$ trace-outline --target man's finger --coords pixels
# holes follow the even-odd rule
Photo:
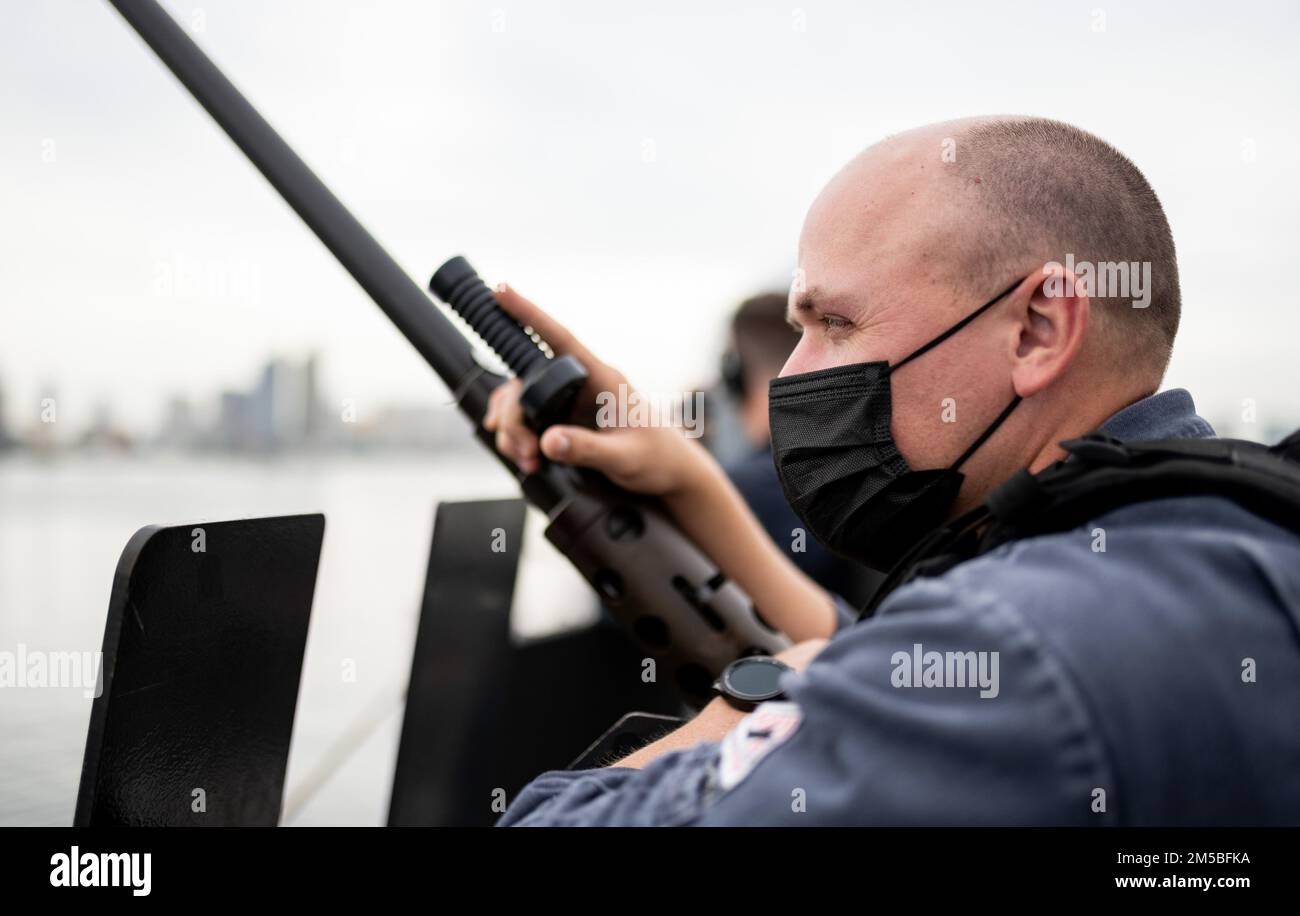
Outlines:
[[[483,419],[483,426],[490,431],[494,431],[501,427],[506,411],[511,404],[517,405],[522,384],[518,379],[510,379],[492,391],[488,400],[488,406]],[[518,419],[522,423],[522,412]]]
[[[573,355],[590,369],[598,365],[598,360],[565,327],[545,313],[541,308],[516,292],[504,282],[496,287],[495,295],[502,308],[522,325],[531,328],[540,335],[557,355]]]
[[[522,408],[518,400],[510,399],[499,404],[497,412],[497,446],[499,451],[509,456],[518,463],[537,456],[538,446],[535,433],[526,425]]]

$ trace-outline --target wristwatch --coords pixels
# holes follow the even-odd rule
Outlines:
[[[721,696],[733,707],[743,711],[751,711],[763,701],[784,699],[785,695],[779,685],[779,678],[785,672],[794,670],[789,665],[769,656],[751,656],[736,660],[725,668],[713,686],[714,691]]]

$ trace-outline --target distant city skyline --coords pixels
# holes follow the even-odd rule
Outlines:
[[[109,400],[98,400],[87,410],[77,412],[85,419],[70,424],[61,418],[64,406],[55,385],[43,384],[38,400],[15,416],[6,400],[3,373],[0,368],[0,448],[20,447],[39,453],[74,449],[206,451],[267,454],[287,451],[350,448],[447,448],[472,442],[468,422],[453,405],[431,398],[425,403],[397,403],[330,397],[321,390],[319,378],[320,356],[314,352],[300,361],[274,355],[266,360],[249,388],[221,388],[200,399],[157,392],[163,406],[160,422],[151,428],[120,423]]]
[[[279,355],[267,356],[247,387],[218,387],[199,397],[155,391],[159,409],[156,423],[122,423],[110,400],[100,399],[73,412],[80,421],[65,422],[65,404],[54,383],[39,385],[37,399],[15,410],[0,365],[0,451],[17,447],[37,452],[50,452],[81,448],[166,450],[266,454],[290,451],[360,448],[447,448],[463,446],[473,441],[469,423],[446,396],[394,401],[340,397],[323,389],[320,379],[323,357],[315,351],[298,360]],[[1201,411],[1221,435],[1274,443],[1300,427],[1300,403],[1285,392],[1262,403],[1245,397],[1235,411]],[[705,422],[722,435],[714,438],[713,447],[727,448],[732,417],[718,415],[718,402],[712,402]],[[716,380],[707,380],[706,392],[716,386]],[[1275,409],[1284,404],[1290,412]]]

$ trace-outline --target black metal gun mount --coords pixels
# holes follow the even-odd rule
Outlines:
[[[478,436],[518,479],[528,501],[548,515],[547,537],[595,588],[605,603],[664,667],[692,703],[707,701],[713,679],[729,661],[746,654],[776,652],[790,643],[763,623],[748,598],[674,525],[656,502],[629,494],[595,473],[546,462],[537,473],[526,475],[493,448],[492,437],[481,425],[489,396],[505,379],[479,366],[466,339],[262,117],[155,0],[109,0],[378,305],[453,392],[459,406],[476,425]],[[543,426],[564,414],[587,374],[576,360],[551,360],[497,304],[492,294],[463,259],[453,259],[438,272],[439,295],[447,299],[524,382],[530,421]]]

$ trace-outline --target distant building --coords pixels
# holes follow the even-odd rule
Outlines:
[[[227,391],[222,394],[214,437],[216,446],[227,450],[271,452],[302,447],[312,442],[320,425],[317,381],[317,360],[314,355],[300,364],[281,358],[274,358],[264,365],[252,390],[248,392]]]
[[[321,397],[318,380],[319,366],[319,355],[313,351],[309,356],[303,366],[304,404],[304,439],[311,444],[319,441],[323,422]]]
[[[113,418],[111,409],[107,403],[100,403],[95,406],[91,423],[81,434],[77,441],[78,446],[84,448],[114,450],[120,451],[130,449],[133,444],[131,437],[117,425]]]
[[[253,447],[253,400],[249,395],[234,391],[226,391],[221,393],[214,443],[218,448],[234,451],[242,451]]]
[[[165,448],[190,449],[199,445],[202,440],[202,432],[196,419],[190,402],[184,397],[174,396],[167,403],[162,424],[154,442]]]
[[[469,423],[453,408],[447,405],[386,405],[358,425],[353,443],[368,448],[427,450],[443,450],[472,446],[474,439]]]
[[[0,450],[7,449],[12,447],[17,444],[17,440],[9,433],[6,417],[5,408],[5,399],[3,386],[0,382]]]

